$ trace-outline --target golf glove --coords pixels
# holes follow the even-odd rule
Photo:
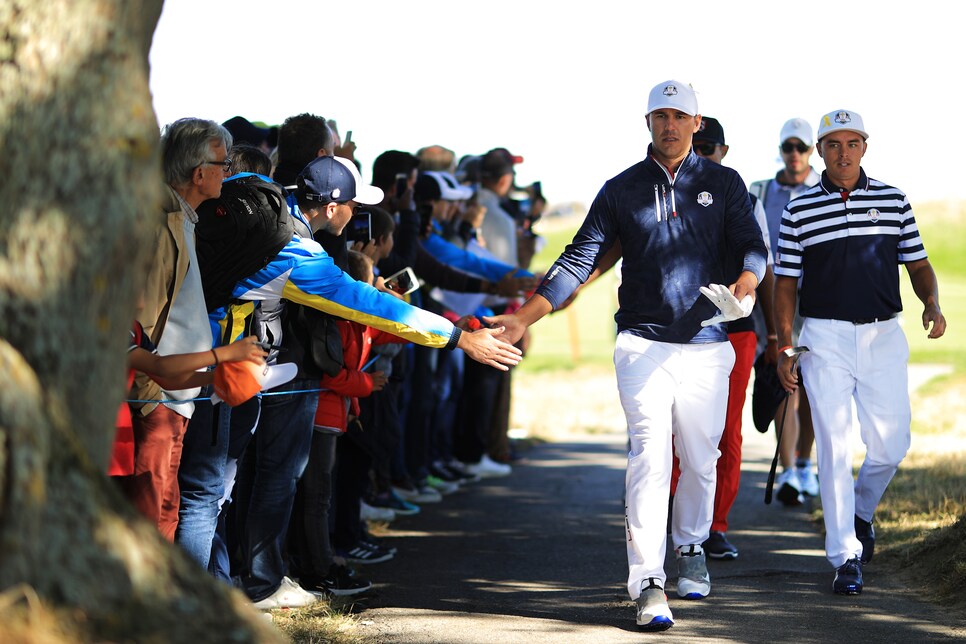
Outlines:
[[[719,314],[702,322],[700,326],[705,327],[716,324],[735,320],[749,316],[754,306],[754,301],[750,294],[746,296],[739,302],[726,286],[719,284],[711,284],[708,286],[699,288],[700,292],[712,302],[719,310]]]

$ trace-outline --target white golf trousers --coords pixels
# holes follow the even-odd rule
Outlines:
[[[826,556],[833,567],[839,567],[850,558],[861,554],[862,548],[854,533],[854,514],[866,521],[871,520],[879,501],[910,446],[911,413],[908,392],[907,364],[909,353],[907,341],[897,319],[858,325],[846,321],[806,318],[799,342],[810,349],[801,359],[802,374],[812,411],[822,503],[826,533]],[[852,472],[853,451],[851,402],[854,397],[862,440],[866,447],[866,456],[855,481]]]
[[[666,531],[672,459],[672,432],[681,470],[673,508],[672,539],[675,546],[700,544],[708,538],[712,516],[719,442],[724,426],[728,392],[728,379],[736,356],[730,342],[703,344],[675,344],[651,341],[623,331],[617,337],[614,360],[620,399],[627,421],[630,448],[626,476],[626,537],[629,572],[627,589],[633,600],[640,595],[642,582],[652,577],[665,582],[664,562],[667,544]]]

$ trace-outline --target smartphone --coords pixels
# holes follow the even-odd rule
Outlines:
[[[352,130],[347,130],[346,135],[343,141],[343,145],[345,145],[351,142],[353,133]]]
[[[409,176],[405,173],[397,173],[395,176],[395,197],[400,198],[405,193],[409,186]]]
[[[371,213],[368,211],[357,211],[351,218],[347,228],[347,243],[351,244],[357,242],[365,244],[371,240]]]
[[[389,289],[402,295],[405,295],[419,289],[419,284],[414,272],[410,267],[407,267],[385,279],[385,286]]]

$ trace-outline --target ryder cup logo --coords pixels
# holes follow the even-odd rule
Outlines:
[[[713,203],[713,199],[712,195],[708,192],[705,191],[698,194],[697,199],[698,204],[704,207],[708,207]]]
[[[876,209],[872,208],[867,211],[867,215],[868,219],[874,223],[878,221],[880,217],[880,212]]]
[[[663,93],[666,96],[673,96],[678,94],[678,91],[675,85],[669,85],[664,88]]]
[[[851,118],[848,112],[844,111],[841,111],[836,114],[834,121],[838,123],[843,125],[851,122]]]

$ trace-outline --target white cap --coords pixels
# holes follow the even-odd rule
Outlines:
[[[865,139],[869,138],[868,134],[865,130],[862,118],[859,114],[853,111],[845,110],[835,110],[823,116],[820,122],[818,130],[818,139],[820,140],[827,134],[837,131],[850,131],[858,133]]]
[[[810,147],[814,144],[813,131],[809,123],[804,118],[792,118],[785,123],[781,129],[779,145],[792,138],[797,138]]]
[[[442,200],[452,201],[465,200],[471,198],[474,192],[471,187],[461,185],[450,173],[439,171],[427,171],[423,173],[436,181],[440,191]]]
[[[648,98],[647,115],[658,109],[675,109],[691,116],[698,115],[698,106],[695,94],[690,85],[681,81],[670,80],[657,84],[651,91]]]

